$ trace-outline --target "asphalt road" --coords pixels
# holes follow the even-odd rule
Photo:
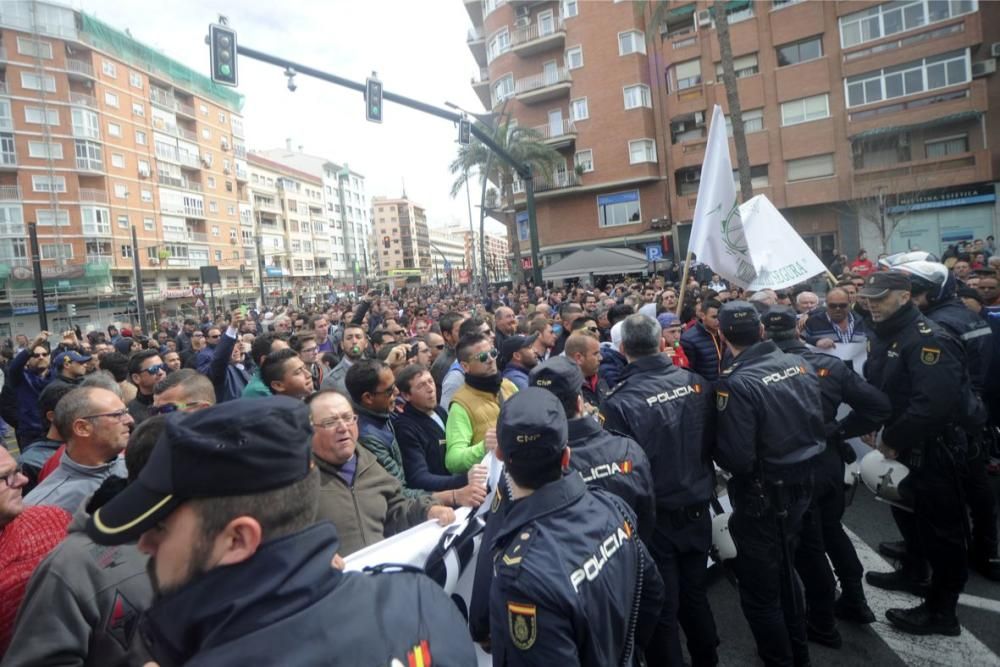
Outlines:
[[[880,667],[945,665],[951,667],[1000,666],[1000,583],[992,582],[970,570],[970,578],[959,606],[959,619],[963,627],[962,636],[954,638],[938,636],[916,637],[898,632],[885,621],[885,608],[915,606],[920,599],[901,593],[889,593],[866,586],[870,604],[879,620],[867,627],[840,622],[839,629],[844,641],[843,647],[837,651],[810,642],[810,653],[813,666],[876,665]],[[740,609],[737,591],[716,566],[709,596],[721,640],[719,651],[721,665],[742,666],[760,664],[751,633]],[[859,556],[867,569],[889,570],[892,566],[874,551],[880,541],[900,539],[887,506],[877,500],[862,486],[847,511],[844,522],[848,530],[856,536]],[[993,478],[994,492],[1000,492],[1000,478]]]

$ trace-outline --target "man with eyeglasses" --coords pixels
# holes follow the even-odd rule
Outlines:
[[[16,615],[32,572],[46,556],[65,536],[71,515],[62,508],[51,506],[26,507],[22,497],[22,489],[29,480],[21,472],[16,462],[4,447],[0,447],[0,657],[6,652],[12,635]]]
[[[321,387],[324,376],[324,370],[322,364],[317,362],[317,357],[319,349],[316,336],[311,332],[306,332],[293,335],[290,341],[292,349],[298,352],[304,363],[309,369],[312,376],[314,387]]]
[[[498,352],[490,338],[482,334],[472,334],[461,338],[457,351],[458,359],[464,374],[464,383],[454,394],[449,404],[446,431],[446,466],[452,474],[466,473],[472,466],[481,462],[487,450],[496,447],[496,425],[501,403],[517,392],[516,385],[502,378],[497,367]]]
[[[149,411],[151,416],[168,414],[174,412],[192,412],[210,407],[216,403],[215,390],[210,380],[192,369],[182,369],[167,376],[155,385],[153,403]]]
[[[68,393],[57,404],[54,417],[56,427],[66,440],[66,449],[58,465],[24,500],[25,505],[56,505],[73,514],[87,496],[98,489],[106,478],[112,475],[125,478],[127,474],[121,454],[125,449],[134,421],[121,399],[111,391],[94,387],[82,387]]]
[[[196,359],[196,370],[208,376],[216,347],[220,341],[222,332],[219,327],[213,326],[208,328],[205,335],[206,343],[205,348],[198,352]]]
[[[457,356],[443,378],[441,384],[441,406],[447,410],[456,391],[464,384],[464,368]],[[458,329],[459,333],[459,340],[472,335],[482,335],[488,337],[491,347],[496,347],[492,330],[487,322],[477,317],[472,317],[462,322]]]
[[[153,350],[146,350],[135,354],[129,360],[129,375],[130,379],[137,389],[136,397],[128,403],[129,412],[137,425],[150,416],[149,409],[154,399],[154,389],[157,383],[166,377],[166,367],[157,351]]]
[[[16,355],[7,369],[6,380],[14,388],[17,401],[17,425],[15,432],[18,444],[23,447],[41,438],[44,433],[38,399],[42,391],[51,382],[50,367],[50,350],[48,340],[49,332],[43,330],[27,347]]]
[[[60,382],[76,386],[80,384],[87,373],[87,365],[91,358],[90,354],[84,354],[74,349],[68,349],[56,354],[52,361],[53,382]]]
[[[446,346],[444,338],[438,333],[432,331],[426,334],[426,341],[430,351],[430,358],[428,364],[428,369],[432,368],[438,358],[443,352]]]
[[[864,321],[851,308],[851,298],[845,289],[837,287],[829,290],[827,294],[825,308],[811,314],[806,321],[802,333],[802,337],[804,341],[821,349],[833,349],[837,343],[865,342],[866,338]]]

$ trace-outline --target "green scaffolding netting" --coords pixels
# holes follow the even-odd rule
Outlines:
[[[80,36],[82,41],[134,64],[145,67],[149,72],[162,77],[181,87],[202,95],[214,101],[222,103],[232,110],[241,112],[244,102],[244,96],[228,88],[214,83],[210,78],[200,74],[132,38],[128,35],[83,12],[80,12],[81,22]]]

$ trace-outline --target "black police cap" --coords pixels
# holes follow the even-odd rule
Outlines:
[[[497,427],[498,445],[505,460],[521,464],[533,461],[548,461],[558,456],[568,444],[568,430],[565,412],[561,404],[554,394],[539,387],[528,387],[505,401],[500,413]]]
[[[287,397],[274,396],[259,399],[229,401],[194,413],[174,413],[167,417],[165,428],[138,478],[92,515],[87,524],[87,533],[97,544],[112,545],[132,541],[167,516],[182,502],[192,499],[256,494],[288,486],[304,478],[311,469],[311,444],[313,431],[309,418],[309,409],[303,402]]]
[[[859,297],[879,299],[885,297],[891,290],[911,291],[911,281],[909,275],[898,271],[893,270],[891,271],[884,271],[873,274],[866,278],[863,286],[858,293]]]
[[[564,356],[557,356],[548,360],[532,369],[529,376],[529,384],[550,391],[561,401],[574,398],[580,394],[584,381],[584,377],[580,368],[577,364]]]
[[[758,311],[749,302],[736,300],[728,302],[722,306],[718,313],[720,328],[723,333],[736,333],[754,331],[758,330],[760,323]]]
[[[795,310],[788,306],[780,305],[776,305],[770,307],[762,317],[762,322],[768,331],[785,331],[794,330],[797,324],[798,316]]]

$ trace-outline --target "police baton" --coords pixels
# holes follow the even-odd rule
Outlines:
[[[783,573],[793,605],[793,611],[796,617],[800,617],[802,613],[800,602],[794,584],[795,576],[793,559],[786,533],[786,522],[788,515],[787,499],[783,480],[778,480],[772,483],[776,525],[781,548]]]

